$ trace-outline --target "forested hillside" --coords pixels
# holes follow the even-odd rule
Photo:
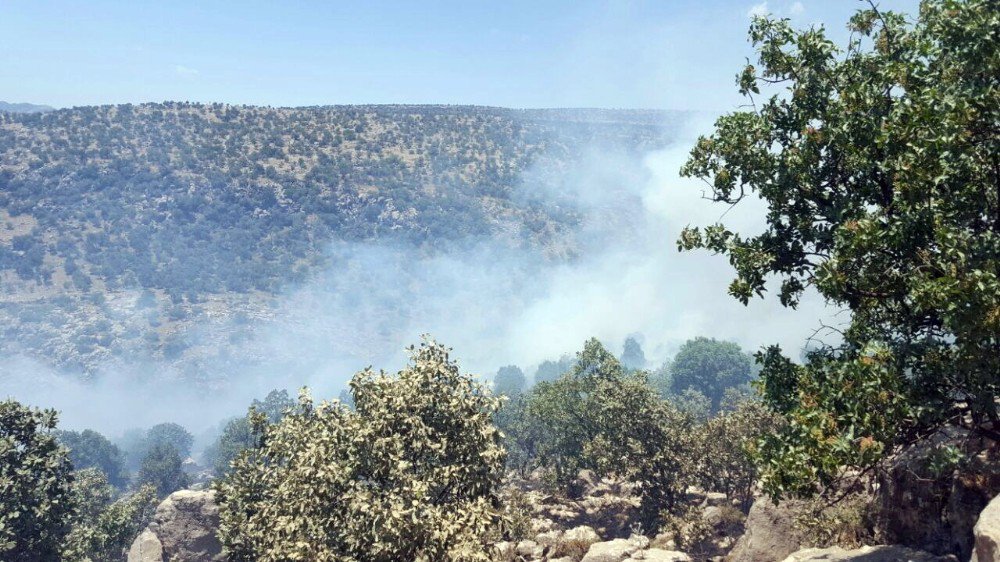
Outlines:
[[[510,248],[540,253],[550,260],[571,259],[575,251],[572,234],[580,218],[571,204],[553,204],[552,197],[532,197],[534,188],[559,193],[544,184],[598,145],[632,153],[662,146],[666,134],[684,115],[649,111],[566,110],[517,110],[464,106],[353,106],[292,109],[179,103],[74,108],[41,114],[0,113],[0,301],[0,314],[7,320],[5,350],[32,354],[46,348],[46,359],[56,363],[89,365],[129,337],[160,354],[171,331],[150,320],[157,333],[131,326],[105,304],[111,294],[143,290],[140,303],[153,310],[159,300],[172,307],[167,322],[185,320],[198,302],[226,300],[235,295],[271,295],[326,263],[333,241],[391,241],[431,254],[457,242],[484,237]],[[526,170],[544,167],[546,175],[532,174],[532,184],[524,181]]]

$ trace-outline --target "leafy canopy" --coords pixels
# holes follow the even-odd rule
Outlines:
[[[558,483],[567,484],[583,469],[593,469],[599,474],[621,476],[636,484],[641,497],[641,510],[645,524],[655,524],[663,511],[673,509],[682,494],[690,475],[692,418],[665,402],[648,383],[646,373],[642,371],[629,371],[594,338],[586,342],[571,371],[553,382],[540,382],[532,389],[524,415],[529,419],[512,427],[527,432],[518,442],[537,456],[540,465],[554,470]]]
[[[689,389],[699,392],[711,401],[711,411],[717,411],[725,395],[727,389],[740,387],[750,382],[753,375],[752,359],[735,343],[715,340],[714,338],[697,337],[684,343],[674,358],[667,367],[667,388],[670,394],[679,396]]]
[[[159,497],[165,497],[173,492],[187,487],[190,483],[190,479],[183,470],[183,462],[180,455],[173,445],[166,443],[158,443],[151,448],[143,459],[141,466],[136,478],[137,482],[144,485],[148,484],[154,487]]]
[[[128,483],[128,474],[125,468],[124,456],[120,450],[104,436],[98,432],[88,429],[81,432],[66,430],[59,431],[56,435],[60,443],[69,450],[69,456],[75,470],[79,470],[93,467],[102,471],[110,484],[118,488],[124,488]]]
[[[68,519],[73,511],[71,464],[65,449],[59,445],[53,433],[57,422],[56,411],[31,409],[13,400],[0,401],[0,560],[44,561],[58,559],[60,546],[69,529]]]
[[[523,372],[517,365],[510,365],[499,368],[494,380],[494,394],[510,397],[514,397],[518,395],[523,391],[525,384],[525,377]]]
[[[357,374],[350,383],[356,406],[353,410],[338,402],[315,404],[304,391],[297,408],[273,425],[258,413],[253,420],[261,435],[261,447],[244,451],[233,464],[233,472],[217,483],[221,512],[221,537],[232,560],[276,561],[281,560],[489,560],[487,545],[502,529],[502,513],[498,493],[506,457],[492,420],[500,401],[458,369],[445,348],[433,342],[411,349],[411,364],[395,376],[369,369]]]
[[[839,344],[811,352],[805,365],[795,365],[775,347],[761,354],[765,400],[788,420],[786,429],[765,439],[762,450],[765,487],[773,494],[811,491],[816,481],[828,485],[842,466],[867,467],[923,429],[953,421],[987,432],[984,421],[998,421],[996,400],[1000,377],[1000,76],[1000,11],[995,0],[926,0],[912,24],[899,14],[863,9],[850,20],[851,40],[840,48],[828,39],[822,27],[795,31],[786,20],[754,19],[749,35],[759,54],[758,65],[748,64],[739,78],[740,91],[751,99],[754,109],[721,116],[712,135],[699,139],[681,173],[706,180],[715,201],[735,205],[748,196],[758,197],[768,205],[766,230],[748,238],[719,225],[686,229],[678,242],[682,249],[704,248],[727,255],[737,274],[729,292],[745,303],[755,295],[763,295],[769,278],[780,281],[780,302],[794,307],[805,290],[812,287],[832,305],[851,311]]]

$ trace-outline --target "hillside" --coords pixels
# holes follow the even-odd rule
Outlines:
[[[0,101],[0,112],[19,113],[42,113],[52,111],[55,109],[46,105],[41,105],[26,103],[11,103],[3,101]]]
[[[167,103],[76,108],[36,114],[0,113],[0,310],[7,326],[0,353],[23,353],[57,365],[90,367],[126,348],[170,356],[170,322],[185,322],[214,308],[233,315],[234,302],[252,300],[250,315],[286,286],[301,281],[328,262],[333,242],[393,242],[429,255],[451,245],[488,237],[510,248],[558,260],[572,259],[575,249],[572,235],[580,220],[572,204],[553,204],[551,186],[541,185],[577,163],[596,146],[637,153],[659,147],[684,114],[649,111],[575,110],[524,110],[463,106],[362,106],[282,108]],[[132,306],[162,312],[167,327],[158,319],[139,322],[122,310],[121,296],[128,296]],[[547,173],[532,175],[534,184],[524,181],[526,171],[540,168]],[[545,190],[547,197],[532,197],[533,189]]]

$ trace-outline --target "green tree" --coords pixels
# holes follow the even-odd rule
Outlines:
[[[729,292],[745,303],[754,295],[764,295],[767,278],[780,280],[779,300],[794,307],[807,287],[815,290],[831,304],[851,312],[841,343],[811,352],[805,365],[793,364],[775,347],[760,354],[765,403],[785,415],[786,428],[764,438],[761,448],[764,486],[772,494],[812,492],[816,483],[830,484],[844,466],[865,469],[927,429],[954,422],[996,438],[997,400],[1000,376],[1000,206],[1000,88],[996,85],[1000,70],[1000,12],[994,0],[926,0],[913,24],[900,14],[865,8],[850,19],[851,40],[838,48],[819,27],[796,32],[785,20],[755,19],[749,34],[758,52],[758,65],[748,65],[739,77],[740,91],[751,98],[753,109],[720,117],[713,135],[699,139],[681,173],[706,180],[716,201],[732,205],[753,194],[768,206],[766,229],[760,235],[745,237],[720,225],[685,230],[678,243],[682,249],[704,248],[727,255],[737,274]]]
[[[686,486],[693,452],[690,441],[693,423],[691,417],[665,402],[649,384],[645,371],[629,371],[595,339],[590,339],[578,355],[573,370],[553,382],[542,382],[533,388],[527,408],[528,427],[538,432],[535,447],[540,464],[553,470],[558,482],[568,484],[584,467],[602,474],[617,474],[637,484],[641,499],[641,509],[644,521],[650,528],[658,522],[662,514],[675,508]]]
[[[745,385],[751,381],[753,375],[752,360],[737,344],[703,337],[698,337],[684,343],[674,358],[666,368],[666,379],[659,383],[668,389],[670,394],[678,396],[690,389],[701,393],[710,400],[712,413],[718,410],[727,389]]]
[[[149,451],[159,445],[167,444],[173,447],[181,457],[186,457],[190,455],[194,438],[187,430],[178,424],[169,422],[158,424],[148,429],[145,436],[146,446]]]
[[[54,434],[57,422],[56,411],[31,409],[13,400],[0,401],[0,558],[27,562],[57,560],[60,546],[69,529],[68,521],[73,509],[71,464],[66,450],[60,446]]]
[[[110,484],[118,488],[124,488],[128,482],[128,474],[125,468],[124,456],[118,448],[100,433],[88,429],[81,432],[65,430],[58,431],[56,435],[61,444],[69,450],[69,456],[75,470],[95,467],[104,473]]]
[[[640,344],[635,336],[630,336],[625,339],[623,350],[620,361],[626,369],[635,370],[646,368],[647,360]]]
[[[229,472],[232,461],[244,450],[259,446],[260,435],[255,432],[250,421],[250,416],[255,412],[262,414],[271,423],[277,423],[288,412],[298,404],[289,397],[286,390],[271,390],[262,402],[256,399],[252,402],[248,416],[230,419],[225,425],[219,438],[206,452],[205,456],[213,467],[216,475],[221,476]]]
[[[133,492],[115,500],[115,490],[109,483],[103,472],[94,467],[74,472],[73,492],[75,511],[71,517],[72,529],[63,544],[60,560],[69,562],[108,561],[123,560],[130,544],[151,519],[157,504],[156,489],[150,485],[145,485]]]
[[[445,348],[430,342],[412,350],[411,364],[395,376],[369,369],[357,374],[350,383],[355,402],[353,410],[336,401],[315,405],[304,391],[298,407],[276,424],[269,424],[261,413],[252,418],[262,437],[262,447],[244,451],[234,463],[234,470],[216,484],[221,510],[221,536],[232,560],[276,561],[281,560],[490,560],[487,544],[498,533],[502,522],[498,491],[503,472],[505,455],[492,419],[500,403],[468,376],[461,374]]]
[[[495,394],[510,397],[518,396],[523,390],[525,385],[525,376],[521,369],[515,365],[509,365],[500,368],[495,376],[493,385]]]
[[[573,368],[573,356],[565,355],[557,361],[546,360],[539,365],[534,375],[534,381],[536,384],[542,382],[553,382]]]
[[[185,488],[190,484],[189,478],[182,468],[182,458],[176,449],[170,443],[158,443],[151,448],[143,459],[136,480],[139,484],[149,484],[154,486],[159,497],[164,497],[175,491]]]

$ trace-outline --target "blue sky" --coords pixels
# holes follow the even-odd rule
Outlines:
[[[532,1],[348,2],[174,1],[168,2],[0,0],[0,100],[62,106],[173,100],[285,106],[360,103],[434,103],[494,105],[516,107],[640,107],[716,111],[730,109],[741,102],[732,83],[745,57],[752,55],[745,38],[750,13],[769,11],[803,25],[823,23],[840,38],[847,16],[863,4],[855,0],[786,0]],[[917,0],[882,0],[882,6],[916,13]]]

